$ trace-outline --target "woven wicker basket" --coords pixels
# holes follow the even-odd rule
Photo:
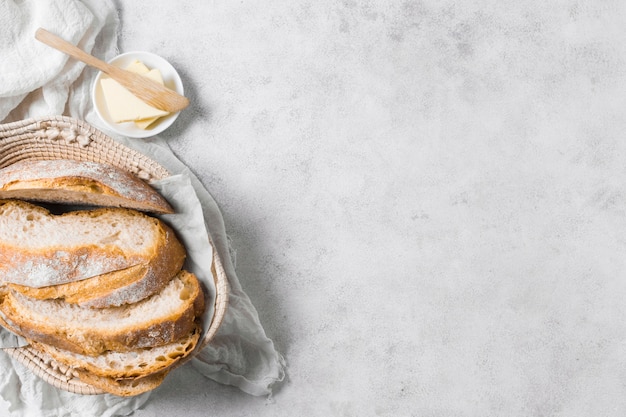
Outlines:
[[[85,122],[64,116],[56,116],[44,118],[26,120],[0,125],[0,168],[25,159],[37,160],[66,159],[106,163],[122,168],[145,180],[160,179],[170,176],[169,172],[155,161],[140,153],[121,144]],[[9,355],[23,364],[36,375],[55,387],[78,394],[100,394],[104,392],[79,380],[72,370],[58,364],[46,355],[30,347],[30,346],[4,349]],[[222,263],[216,251],[214,251],[212,270],[216,293],[214,304],[215,310],[210,324],[203,340],[196,349],[195,354],[209,343],[216,333],[223,320],[228,305],[229,285]],[[175,366],[179,366],[193,357],[193,353]]]

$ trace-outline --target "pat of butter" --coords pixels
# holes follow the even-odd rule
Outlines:
[[[103,78],[100,82],[110,117],[117,123],[136,121],[140,121],[140,127],[145,125],[146,127],[158,118],[169,114],[168,112],[152,107],[135,96],[127,90],[115,80],[108,78]],[[164,83],[160,73],[157,69],[149,70],[142,62],[136,61],[129,65],[127,69],[144,75],[157,82]]]
[[[145,64],[138,60],[136,60],[129,64],[126,68],[126,70],[141,74],[144,74],[149,72],[150,71],[148,67]]]
[[[146,129],[154,122],[159,119],[159,115],[154,117],[136,120],[134,121],[136,126],[142,129]],[[161,73],[158,69],[152,69],[147,72],[143,73],[147,77],[163,85],[164,84]],[[144,64],[138,63],[143,66],[143,68],[147,69]],[[134,71],[134,68],[129,69]]]

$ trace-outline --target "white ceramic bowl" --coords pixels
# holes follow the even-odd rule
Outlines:
[[[180,112],[174,113],[159,119],[152,124],[145,130],[138,127],[133,122],[115,123],[109,115],[100,82],[103,77],[108,77],[105,73],[99,72],[96,77],[92,89],[92,99],[95,110],[101,120],[110,130],[121,135],[134,138],[144,138],[156,135],[162,132],[174,123]],[[109,61],[110,64],[124,68],[136,60],[143,62],[147,67],[151,69],[155,68],[160,70],[165,86],[177,92],[182,95],[184,94],[182,81],[179,75],[170,63],[161,57],[149,52],[135,51],[121,54]]]

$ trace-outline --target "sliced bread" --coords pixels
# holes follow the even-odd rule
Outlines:
[[[0,199],[17,199],[64,204],[105,206],[110,207],[122,207],[157,213],[173,213],[172,207],[157,191],[144,181],[126,171],[112,165],[94,162],[62,159],[48,160],[35,160],[29,159],[16,162],[0,170]]]
[[[56,285],[85,279],[138,265],[147,265],[163,256],[163,248],[167,246],[168,239],[174,239],[174,233],[158,219],[134,210],[119,208],[101,208],[90,210],[73,211],[56,215],[39,206],[19,200],[0,200],[0,283],[11,283],[33,287]]]
[[[37,288],[13,283],[8,284],[12,289],[31,298],[42,299],[62,299],[67,302],[78,304],[85,307],[100,308],[114,307],[137,302],[161,290],[182,267],[186,256],[185,249],[173,232],[166,224],[160,222],[160,226],[164,229],[164,243],[157,247],[157,252],[148,262],[82,280],[61,284]]]
[[[169,368],[162,371],[136,378],[126,378],[118,379],[107,377],[98,376],[79,368],[76,372],[79,379],[88,384],[114,395],[127,397],[134,396],[156,389],[163,381],[169,372]]]
[[[192,332],[175,342],[160,346],[140,349],[132,349],[126,352],[108,351],[96,356],[83,355],[57,348],[53,346],[31,341],[33,347],[48,354],[58,362],[76,371],[88,372],[94,376],[118,379],[136,378],[162,371],[170,367],[191,353],[196,346],[200,336],[200,328],[195,328]]]
[[[28,339],[84,355],[97,355],[109,350],[124,352],[140,348],[160,346],[172,343],[191,333],[196,325],[196,321],[204,309],[204,293],[195,275],[183,270],[178,273],[160,292],[140,302],[119,307],[96,309],[85,308],[59,300],[39,300],[30,298],[5,286],[0,289],[0,320],[10,330]]]

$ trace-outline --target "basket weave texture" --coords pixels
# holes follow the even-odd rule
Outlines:
[[[104,163],[116,166],[129,172],[144,180],[158,180],[170,176],[169,172],[155,161],[135,150],[128,148],[87,123],[83,121],[64,116],[54,116],[42,118],[24,120],[0,125],[0,169],[22,160],[39,160],[66,159]],[[24,365],[34,374],[53,386],[73,393],[91,395],[104,393],[103,391],[80,380],[72,369],[64,367],[45,354],[29,346],[15,348],[7,348],[3,350]],[[214,301],[215,310],[208,329],[203,340],[191,354],[175,365],[182,365],[208,344],[217,332],[224,318],[228,304],[229,288],[228,280],[218,253],[214,249],[213,254],[212,274],[215,283],[216,297]]]

